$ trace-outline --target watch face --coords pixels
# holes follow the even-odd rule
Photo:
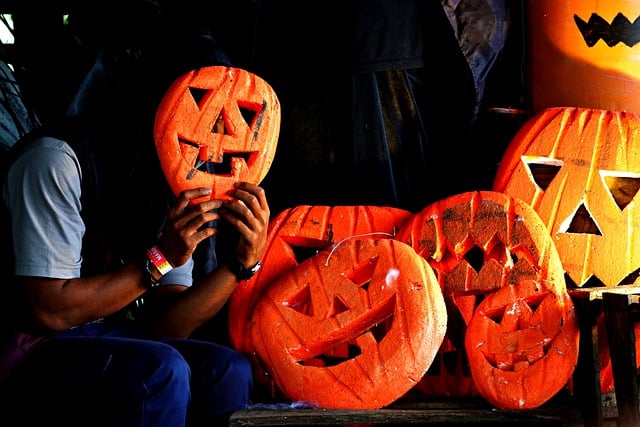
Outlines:
[[[245,268],[242,264],[238,263],[238,267],[237,271],[236,276],[239,280],[247,280],[251,279],[260,268],[262,264],[259,260],[255,265],[250,268]]]
[[[259,270],[262,264],[261,265],[261,261],[259,261],[251,268],[250,269],[251,273],[254,274]]]

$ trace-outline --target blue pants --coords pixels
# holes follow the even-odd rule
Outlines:
[[[155,341],[138,338],[136,333],[125,328],[111,328],[101,323],[78,327],[49,339],[29,354],[12,377],[3,403],[3,419],[11,411],[19,425],[109,426],[113,427],[182,426],[213,426],[226,421],[233,411],[244,408],[248,404],[252,387],[251,363],[239,353],[229,348],[211,342],[188,339]]]

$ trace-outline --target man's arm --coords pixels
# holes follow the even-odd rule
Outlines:
[[[197,329],[217,314],[227,301],[238,285],[239,279],[223,264],[189,288],[162,286],[157,289],[157,293],[179,293],[171,303],[167,305],[157,319],[153,329],[156,335],[164,337],[188,337]],[[230,224],[238,233],[239,238],[235,248],[220,248],[220,250],[230,251],[245,268],[250,268],[260,261],[265,252],[270,212],[264,190],[258,186],[241,182],[232,193],[236,200],[223,202],[219,212],[220,218]]]

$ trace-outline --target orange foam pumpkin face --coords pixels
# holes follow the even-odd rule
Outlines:
[[[266,175],[274,158],[280,126],[280,104],[272,88],[261,78],[242,69],[220,66],[210,66],[191,71],[175,80],[165,94],[157,110],[154,127],[154,135],[156,147],[164,174],[173,192],[177,195],[184,190],[199,187],[212,188],[211,199],[225,199],[235,183],[241,181],[259,184]]]
[[[469,324],[465,339],[465,347],[469,358],[472,375],[481,395],[497,407],[507,409],[525,409],[536,408],[545,403],[568,383],[577,362],[579,343],[579,328],[573,304],[567,293],[556,294],[539,282],[528,280],[508,285],[489,295],[478,306]]]
[[[504,154],[494,182],[493,189],[526,201],[537,211],[549,230],[568,276],[575,286],[613,286],[637,283],[637,273],[640,268],[640,241],[635,234],[640,228],[640,214],[637,194],[640,187],[640,116],[634,114],[579,108],[555,108],[546,110],[529,120],[514,137]]]
[[[535,210],[522,200],[494,191],[478,191],[458,194],[438,201],[424,208],[401,226],[396,238],[410,245],[427,260],[437,273],[445,296],[452,294],[476,294],[494,291],[508,284],[512,284],[524,279],[545,280],[559,289],[565,289],[563,268],[547,229]]]
[[[505,286],[512,285],[524,280],[545,281],[555,294],[565,294],[566,290],[563,268],[558,254],[544,224],[533,208],[522,201],[499,192],[482,191],[459,194],[443,199],[424,208],[401,226],[396,238],[410,245],[429,262],[436,273],[450,312],[447,333],[439,354],[442,361],[438,370],[430,369],[415,389],[431,395],[459,396],[477,393],[476,378],[472,378],[464,344],[468,334],[468,325],[482,296],[493,293]]]
[[[640,90],[640,28],[636,21],[640,15],[640,2],[633,0],[533,0],[527,2],[528,30],[527,57],[528,83],[534,109],[538,112],[545,108],[574,106],[610,110],[640,112],[640,99],[637,95]]]
[[[286,209],[270,221],[267,239],[267,247],[263,260],[263,266],[251,280],[240,283],[229,300],[228,321],[230,340],[235,349],[243,353],[252,361],[257,385],[273,392],[273,385],[261,366],[255,359],[255,351],[251,337],[251,320],[256,302],[272,281],[285,272],[294,268],[306,259],[348,237],[376,233],[395,235],[399,225],[409,218],[413,213],[398,208],[373,206],[317,206],[301,205]]]
[[[269,370],[279,388],[293,401],[303,401],[324,408],[376,409],[388,405],[402,396],[420,379],[432,362],[445,334],[447,317],[443,297],[434,273],[426,261],[407,245],[392,239],[353,238],[343,241],[331,250],[320,252],[278,278],[263,294],[254,311],[252,335],[257,353]]]

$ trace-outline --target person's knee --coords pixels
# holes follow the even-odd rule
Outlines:
[[[167,345],[162,347],[161,351],[157,351],[156,355],[159,359],[161,363],[161,366],[170,371],[172,375],[179,378],[188,379],[190,375],[190,370],[189,365],[179,351],[172,347]]]
[[[173,389],[172,393],[188,395],[191,372],[188,363],[178,351],[169,346],[158,346],[155,350],[154,355],[155,361],[147,367],[151,370],[145,383],[146,389],[154,389],[157,391],[158,388]]]
[[[227,353],[225,361],[225,368],[221,370],[225,377],[232,378],[233,383],[251,385],[253,380],[252,367],[248,359],[238,352],[231,351]]]
[[[253,386],[253,380],[252,367],[248,359],[238,352],[226,348],[225,350],[216,352],[216,356],[210,359],[212,364],[210,373],[211,375],[210,381],[220,393],[229,406],[236,409],[243,406],[248,402]]]
[[[242,381],[242,384],[246,384],[248,387],[252,387],[253,379],[252,367],[248,359],[241,355],[242,354],[237,353],[233,358],[231,364],[233,372],[233,376],[239,381]]]

